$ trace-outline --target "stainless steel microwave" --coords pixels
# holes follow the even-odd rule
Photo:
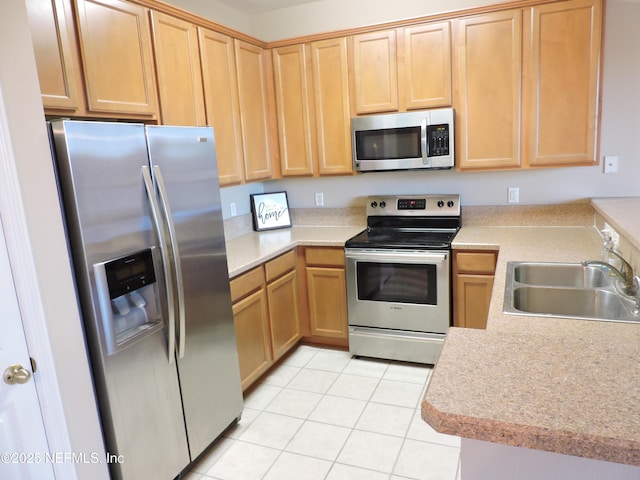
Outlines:
[[[448,169],[454,167],[454,108],[444,108],[400,113],[365,116],[352,118],[351,125],[354,170],[358,172],[423,169]]]

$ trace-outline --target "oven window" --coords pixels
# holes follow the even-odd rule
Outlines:
[[[373,130],[355,131],[357,158],[359,160],[378,160],[391,159],[422,158],[421,145],[421,128],[419,127],[396,128]]]
[[[431,305],[437,305],[437,294],[436,265],[423,264],[356,262],[358,299],[372,301]]]

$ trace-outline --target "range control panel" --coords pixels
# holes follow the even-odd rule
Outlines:
[[[460,195],[456,194],[430,194],[428,195],[418,195],[412,196],[408,195],[398,196],[371,196],[367,198],[367,216],[460,216]]]

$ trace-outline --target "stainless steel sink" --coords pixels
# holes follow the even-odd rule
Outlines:
[[[635,302],[617,291],[614,284],[615,278],[611,278],[597,266],[585,266],[575,263],[508,262],[503,311],[508,314],[534,316],[561,317],[588,320],[598,320],[624,322],[640,322],[640,316],[632,314]]]
[[[564,288],[532,287],[527,286],[514,289],[513,296],[513,305],[515,309],[524,312],[561,316],[594,318],[612,320],[620,319],[627,316],[626,306],[622,302],[617,293],[595,288],[584,289],[574,288]]]
[[[605,287],[610,285],[610,279],[604,271],[598,267],[592,266],[582,266],[581,264],[545,263],[522,263],[514,267],[513,277],[516,282],[529,285],[554,286],[579,287]]]

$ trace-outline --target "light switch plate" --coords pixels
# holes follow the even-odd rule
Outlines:
[[[604,157],[604,173],[617,173],[618,171],[618,157],[616,156],[612,156],[608,155]]]

